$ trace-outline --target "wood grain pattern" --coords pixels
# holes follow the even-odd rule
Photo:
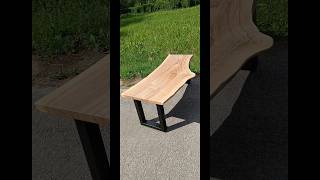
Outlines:
[[[135,85],[123,93],[122,94],[123,97],[131,98],[133,99],[151,103],[154,104],[162,105],[171,97],[191,78],[195,77],[194,73],[190,71],[189,67],[189,63],[193,55],[168,55],[161,65],[155,69],[152,73]]]
[[[211,32],[210,36],[211,40],[210,49],[211,53],[210,58],[210,92],[212,96],[232,77],[237,73],[250,57],[252,57],[258,53],[271,47],[273,43],[272,38],[259,32],[252,19],[252,8],[253,0],[211,0],[210,5],[211,10],[210,14],[211,18],[210,20]]]
[[[109,69],[110,64],[109,55],[107,55],[101,60],[82,73],[77,76],[73,79],[68,82],[48,95],[36,102],[36,107],[41,111],[71,119],[76,119],[84,121],[96,123],[100,125],[105,125],[109,122],[110,118],[109,100],[110,100],[109,88],[110,82]]]

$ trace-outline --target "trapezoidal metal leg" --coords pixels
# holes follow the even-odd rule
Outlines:
[[[157,110],[160,123],[160,127],[162,131],[166,132],[167,131],[167,127],[166,123],[164,110],[163,105],[155,105],[157,106]]]
[[[93,180],[105,180],[110,179],[110,171],[108,159],[105,150],[102,138],[100,131],[99,125],[94,123],[91,123],[83,121],[75,120],[76,125],[78,133],[80,137],[81,142],[91,174]]]
[[[143,109],[141,102],[142,101],[134,100],[134,102],[137,112],[139,119],[141,124],[146,123],[145,115]]]
[[[158,123],[151,121],[146,121],[145,116],[141,102],[142,101],[134,100],[134,102],[138,115],[140,122],[140,124],[145,126],[159,130],[165,132],[167,131],[167,128],[165,118],[164,110],[162,105],[157,105],[157,109],[159,118],[159,123]]]

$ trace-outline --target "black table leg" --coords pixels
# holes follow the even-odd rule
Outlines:
[[[166,120],[164,119],[166,119],[165,116],[163,105],[155,105],[157,106],[157,110],[160,123],[160,127],[162,131],[166,132],[167,130]]]
[[[143,109],[141,102],[142,101],[134,100],[134,102],[137,112],[139,119],[141,124],[146,123],[145,115]]]
[[[167,130],[167,125],[166,125],[164,109],[162,105],[157,105],[156,104],[158,113],[159,119],[159,124],[151,121],[151,122],[146,120],[145,117],[145,116],[141,102],[142,101],[134,100],[134,102],[137,112],[140,122],[140,124],[145,126],[166,132]]]
[[[90,171],[93,180],[105,180],[110,179],[110,170],[107,156],[100,131],[99,125],[97,124],[83,121],[75,120],[76,125],[77,129],[83,148]]]

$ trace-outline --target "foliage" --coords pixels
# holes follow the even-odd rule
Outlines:
[[[200,4],[200,0],[122,0],[120,1],[121,13],[123,14],[130,13],[134,13],[132,14],[138,13],[153,12],[161,10],[167,10],[181,8],[191,7]]]
[[[266,0],[257,0],[257,24],[260,30],[276,38],[286,38],[288,35],[288,0],[280,0],[276,1]]]

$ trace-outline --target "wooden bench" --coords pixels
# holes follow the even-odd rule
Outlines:
[[[273,44],[272,38],[259,32],[253,21],[255,18],[255,8],[255,2],[252,0],[212,0],[210,5],[211,11],[211,17],[210,21],[211,31],[210,35],[211,41],[210,47],[211,51],[210,60],[210,94],[213,98],[237,72],[242,69],[254,71],[257,65],[257,54],[271,47]]]
[[[165,115],[163,107],[164,103],[170,98],[186,83],[190,83],[191,78],[195,77],[194,73],[190,71],[189,67],[189,63],[193,55],[177,55],[169,54],[162,64],[158,67],[150,74],[145,78],[138,83],[122,93],[122,97],[130,98],[134,100],[135,105],[138,115],[141,124],[159,130],[163,131],[167,131],[167,127],[165,119]],[[156,104],[159,118],[159,124],[157,123],[148,122],[145,117],[141,103],[141,101],[148,102],[146,103]]]
[[[73,119],[75,121],[77,129],[86,157],[92,177],[95,180],[109,179],[109,165],[103,142],[101,135],[99,126],[104,126],[108,124],[110,120],[110,112],[109,105],[110,101],[109,86],[110,79],[109,72],[110,61],[108,55],[92,66],[88,69],[48,95],[44,97],[35,103],[36,107],[41,111],[69,119]]]

